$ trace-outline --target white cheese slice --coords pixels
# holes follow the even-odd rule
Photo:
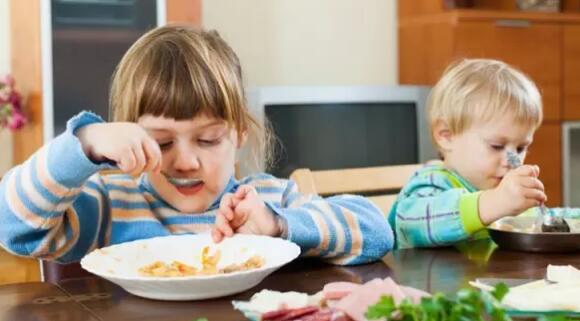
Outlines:
[[[580,271],[574,267],[570,265],[549,265],[547,268],[546,279],[553,282],[574,283],[580,283]]]

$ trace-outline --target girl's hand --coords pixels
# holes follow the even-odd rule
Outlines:
[[[95,162],[111,161],[115,163],[121,171],[135,176],[143,172],[151,171],[159,173],[161,168],[161,152],[159,146],[155,140],[151,138],[143,128],[137,124],[126,122],[118,122],[114,123],[101,123],[91,124],[81,128],[75,133],[80,141],[83,149],[88,158]]]
[[[278,237],[282,234],[283,228],[281,218],[276,217],[260,198],[254,187],[249,185],[241,185],[235,193],[236,194],[228,193],[223,196],[217,213],[215,226],[212,230],[212,236],[215,242],[220,242],[225,237],[230,237],[235,233],[250,234],[274,236]]]
[[[483,224],[487,225],[500,218],[506,216],[512,216],[521,214],[528,209],[539,205],[547,200],[547,196],[544,192],[544,187],[542,183],[538,178],[539,174],[539,167],[530,165],[524,165],[508,172],[496,188],[482,192],[479,199],[479,213]]]

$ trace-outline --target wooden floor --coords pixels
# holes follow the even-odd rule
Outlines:
[[[0,249],[0,284],[20,283],[25,282],[40,281],[40,274],[39,261],[35,259],[28,259],[14,256]]]

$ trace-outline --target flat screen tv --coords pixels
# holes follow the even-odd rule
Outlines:
[[[422,162],[435,158],[436,154],[432,146],[425,113],[425,104],[429,91],[429,87],[411,86],[349,86],[327,87],[307,86],[309,87],[261,87],[249,89],[247,95],[249,107],[261,123],[266,119],[270,122],[278,141],[274,166],[268,169],[261,168],[279,177],[288,177],[296,168],[309,168],[313,170],[335,169],[405,164]]]

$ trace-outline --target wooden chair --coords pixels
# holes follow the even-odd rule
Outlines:
[[[414,172],[421,168],[422,164],[412,164],[408,165],[400,165],[345,169],[312,171],[306,168],[296,169],[289,177],[297,183],[300,192],[308,194],[317,194],[323,196],[346,193],[360,194],[365,196],[379,207],[386,216],[389,213],[390,209],[396,198],[399,191],[407,182]]]

